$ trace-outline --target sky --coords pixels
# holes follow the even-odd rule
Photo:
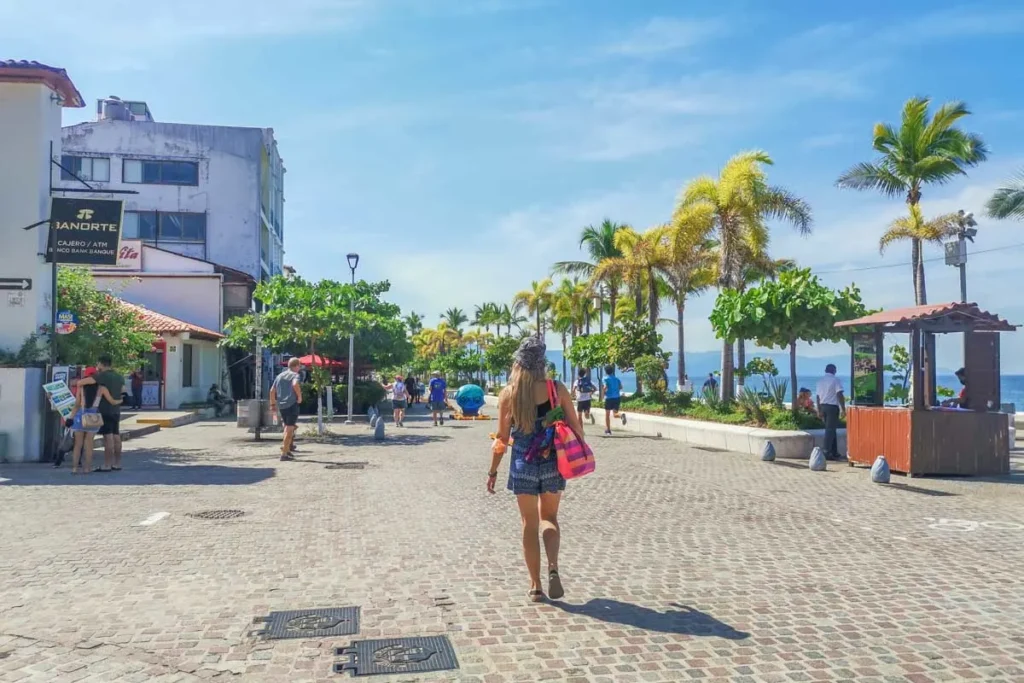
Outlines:
[[[877,240],[890,221],[906,212],[901,200],[835,188],[837,175],[855,163],[872,159],[871,130],[876,121],[897,122],[903,101],[915,95],[966,101],[973,113],[963,126],[983,136],[991,150],[989,160],[950,185],[925,188],[921,206],[927,216],[960,209],[975,212],[981,225],[968,267],[968,299],[1024,325],[1020,260],[1024,255],[1024,223],[984,218],[983,205],[994,189],[1024,168],[1024,93],[1018,78],[1024,56],[1024,5],[1015,0],[824,3],[808,0],[688,2],[681,0],[234,0],[49,0],[4,0],[0,2],[0,58],[25,58],[65,67],[90,106],[65,112],[66,126],[92,117],[96,98],[112,95],[147,101],[158,121],[273,127],[286,168],[285,260],[308,279],[347,277],[346,253],[360,253],[359,277],[392,282],[392,299],[435,324],[444,309],[505,300],[549,273],[552,262],[577,258],[579,230],[607,218],[642,229],[669,220],[680,189],[693,177],[716,173],[733,153],[762,148],[774,158],[769,180],[805,198],[815,211],[813,234],[803,238],[787,225],[772,226],[771,255],[796,259],[835,288],[856,282],[870,308],[913,305],[909,245],[896,245],[880,257]],[[707,319],[715,300],[713,291],[689,302],[685,326],[688,349],[701,352],[719,347]],[[926,248],[929,301],[958,300],[958,272],[943,263],[940,247]],[[1003,335],[1003,371],[1024,373],[1024,333]],[[961,341],[954,337],[939,340],[940,366],[958,367]],[[801,348],[801,355],[834,355],[841,347],[824,344]],[[665,326],[665,347],[675,348],[675,328]]]

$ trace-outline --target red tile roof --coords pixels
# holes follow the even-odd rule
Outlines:
[[[155,333],[189,333],[191,337],[215,341],[224,338],[223,334],[159,313],[138,305],[122,301],[123,305],[139,314],[146,325],[148,330]]]
[[[949,302],[951,303],[930,304],[880,311],[861,318],[836,323],[835,327],[906,324],[915,321],[921,321],[953,315],[965,319],[965,322],[972,323],[978,329],[1014,331],[1016,327],[994,314],[981,310],[976,303]]]
[[[16,81],[38,83],[44,83],[59,94],[63,99],[62,106],[69,107],[84,107],[85,103],[81,95],[64,69],[50,66],[35,61],[17,60],[0,60],[0,81]]]

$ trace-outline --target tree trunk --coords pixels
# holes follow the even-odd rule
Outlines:
[[[656,330],[658,321],[658,307],[657,284],[654,275],[653,270],[649,270],[648,275],[648,297],[649,319],[651,327]]]
[[[721,374],[720,381],[720,395],[723,401],[731,401],[734,397],[734,389],[733,384],[734,380],[733,365],[733,346],[731,342],[724,342],[722,352]]]
[[[567,336],[563,331],[562,336],[562,379],[563,383],[567,383],[567,363],[566,354]]]
[[[618,296],[618,292],[616,288],[609,288],[610,315],[609,318],[609,329],[614,327],[616,318],[616,307]]]
[[[797,401],[797,363],[796,340],[790,341],[790,381],[791,409],[795,415],[797,411],[798,406]]]
[[[684,351],[685,347],[684,340],[684,320],[685,296],[677,300],[677,321],[678,325],[677,336],[677,388],[681,390],[686,373]]]
[[[917,294],[917,305],[923,305],[927,303],[927,298],[925,276],[924,265],[923,246],[921,240],[915,240],[917,243],[917,252],[915,268],[915,286]]]
[[[745,384],[745,342],[742,338],[737,340],[737,345],[736,349],[737,353],[736,362],[736,366],[739,370],[737,381],[738,385],[742,388]]]
[[[541,327],[541,312],[539,304],[536,311],[536,333],[538,337],[543,337],[543,331]]]

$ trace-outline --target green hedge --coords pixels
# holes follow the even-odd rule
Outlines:
[[[353,397],[354,407],[354,414],[365,414],[370,405],[376,406],[386,397],[387,392],[379,382],[356,380]],[[304,415],[315,415],[317,410],[317,396],[312,384],[306,383],[301,385],[303,400],[300,406],[300,413]],[[339,384],[333,386],[333,402],[336,414],[342,414],[347,413],[347,403],[348,389],[347,384]]]

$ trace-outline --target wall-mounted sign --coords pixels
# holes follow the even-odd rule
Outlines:
[[[881,362],[881,340],[879,335],[874,332],[852,335],[852,402],[857,405],[875,406],[883,404],[882,387],[882,376],[884,369]]]
[[[55,197],[51,201],[50,227],[56,251],[56,262],[71,264],[115,266],[118,258],[123,211],[123,202],[119,200],[107,200]],[[48,249],[48,260],[54,260]]]
[[[142,256],[143,244],[142,240],[133,240],[121,240],[120,245],[118,250],[117,261],[114,266],[103,266],[103,270],[111,270],[115,269],[121,271],[140,272],[142,269]]]
[[[61,414],[64,419],[70,416],[73,411],[76,400],[74,396],[71,392],[66,382],[61,380],[48,383],[43,385],[43,389],[46,394],[52,408]]]
[[[77,317],[74,312],[67,310],[62,310],[57,313],[55,330],[56,334],[61,335],[71,334],[77,329],[78,321]]]

